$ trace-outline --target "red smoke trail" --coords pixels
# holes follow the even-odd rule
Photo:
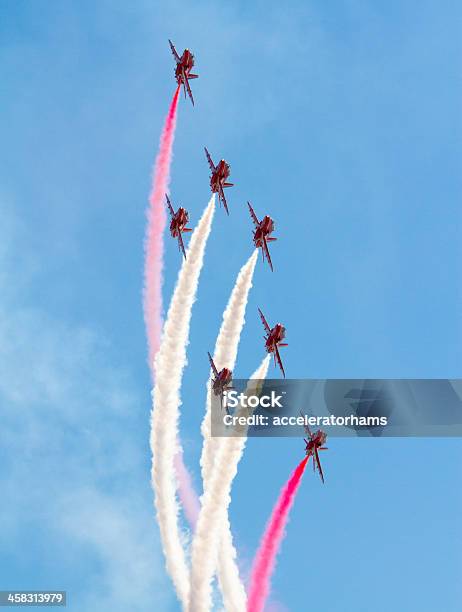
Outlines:
[[[149,198],[149,207],[147,213],[148,222],[145,243],[144,289],[143,296],[144,317],[148,342],[149,366],[154,380],[154,359],[160,345],[162,326],[162,295],[163,273],[163,235],[166,223],[165,196],[169,189],[171,157],[176,125],[177,111],[180,87],[179,85],[173,97],[165,122],[160,141],[158,154],[155,162],[151,192]],[[175,465],[178,481],[179,495],[188,521],[193,527],[198,516],[199,501],[192,485],[191,478],[184,463],[181,449],[175,457]]]
[[[276,557],[283,539],[290,510],[294,501],[304,471],[309,457],[307,456],[299,464],[281,491],[279,498],[274,508],[254,560],[250,580],[247,608],[247,612],[262,612],[270,589],[270,580],[275,567]]]
[[[144,296],[144,316],[148,340],[149,364],[152,374],[154,369],[154,359],[159,347],[162,327],[162,292],[163,270],[163,235],[166,223],[165,196],[169,187],[172,148],[175,134],[179,90],[179,86],[173,97],[164,126],[160,141],[159,150],[155,163],[152,186],[147,214],[148,223],[145,244]]]
[[[195,529],[200,509],[200,504],[198,496],[194,488],[191,476],[183,460],[183,453],[180,449],[175,455],[174,460],[175,470],[178,481],[178,491],[185,516],[192,530]]]

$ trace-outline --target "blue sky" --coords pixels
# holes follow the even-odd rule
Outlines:
[[[272,249],[275,272],[258,265],[236,370],[242,377],[254,370],[263,355],[257,305],[271,321],[285,322],[289,345],[283,355],[289,377],[462,377],[461,244],[462,141],[460,61],[462,8],[451,2],[408,1],[276,2],[58,2],[4,1],[0,8],[0,65],[2,74],[0,196],[0,476],[3,495],[0,510],[0,588],[68,589],[71,610],[178,610],[173,591],[164,570],[149,484],[148,427],[150,400],[141,300],[145,211],[151,171],[162,123],[174,88],[172,59],[166,39],[194,51],[200,78],[194,82],[195,109],[181,99],[172,175],[172,199],[188,208],[194,225],[208,200],[208,173],[202,146],[230,162],[235,187],[229,191],[230,217],[217,210],[193,317],[182,421],[186,458],[198,481],[199,425],[204,409],[207,362],[235,276],[252,249],[246,200],[251,200],[257,213],[274,216],[278,241]],[[461,609],[461,440],[335,439],[324,457],[326,486],[307,472],[296,503],[274,580],[273,598],[289,610],[367,611]],[[244,567],[249,564],[279,489],[302,454],[303,444],[295,440],[251,440],[233,491],[232,522]],[[175,242],[167,240],[165,294],[167,304],[181,260]]]

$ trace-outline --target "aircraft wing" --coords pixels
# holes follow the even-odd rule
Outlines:
[[[210,155],[206,147],[204,147],[205,153],[212,173],[215,172],[216,168],[214,165]]]
[[[273,267],[269,251],[266,237],[264,235],[263,240],[263,251],[265,257],[265,254],[272,272],[273,271]]]
[[[227,214],[229,215],[229,212],[223,188],[220,185],[219,197],[222,202]]]
[[[210,365],[214,373],[215,377],[218,377],[219,374],[212,358],[210,354],[211,353],[207,353],[209,358]]]
[[[281,358],[279,352],[278,348],[279,347],[275,346],[275,360],[279,366],[282,372],[284,379],[285,377],[285,372],[283,367]]]
[[[265,329],[268,334],[269,332],[270,334],[271,330],[261,310],[258,308],[261,320]]]
[[[179,57],[173,44],[169,38],[169,42],[172,53],[174,57],[178,64],[181,60],[180,57]]]
[[[194,101],[188,78],[185,73],[184,68],[182,71],[183,78],[183,82],[185,90],[188,94],[193,105],[194,107]]]
[[[180,249],[182,252],[185,259],[186,259],[186,254],[181,231],[179,231],[178,234],[178,241]]]
[[[168,196],[166,193],[166,198],[167,204],[170,214],[172,218],[174,217],[175,213],[172,206]]]
[[[316,465],[318,469],[322,481],[324,484],[324,478],[322,469],[321,465],[317,448],[315,448],[314,451],[314,458],[316,462]]]
[[[249,201],[248,203],[247,201],[251,217],[255,225],[258,226],[260,222],[259,221]]]

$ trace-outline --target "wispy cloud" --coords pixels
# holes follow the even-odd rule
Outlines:
[[[109,342],[93,330],[60,320],[28,304],[27,281],[33,278],[33,258],[26,250],[20,225],[1,203],[2,225],[0,244],[0,486],[2,490],[0,548],[2,579],[27,588],[58,588],[68,590],[72,609],[107,611],[169,609],[175,605],[166,584],[157,533],[152,516],[149,483],[147,401],[140,396],[128,369],[112,364],[117,360]]]

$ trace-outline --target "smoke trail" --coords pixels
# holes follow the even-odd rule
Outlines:
[[[148,341],[149,365],[154,382],[154,359],[159,348],[162,324],[162,302],[163,236],[166,222],[165,203],[165,195],[168,190],[172,150],[175,133],[179,91],[178,87],[172,100],[165,122],[160,141],[159,150],[155,163],[151,193],[149,198],[148,221],[145,243],[144,298],[144,317]],[[199,506],[199,501],[191,482],[191,477],[183,461],[182,449],[178,440],[178,452],[175,458],[175,466],[177,474],[180,499],[187,519],[193,525],[197,517]]]
[[[224,607],[227,612],[246,612],[246,594],[240,578],[236,558],[236,552],[234,547],[228,513],[228,508],[232,498],[228,494],[220,504],[218,521],[220,525],[221,538],[218,553],[218,572],[220,587],[223,598]],[[224,478],[230,478],[229,490],[231,490],[233,480],[237,472],[237,467],[243,455],[247,439],[247,428],[235,427],[235,434],[239,433],[240,437],[223,438],[223,454],[222,461],[225,468],[225,473],[221,472],[221,466],[216,466],[215,470]],[[259,367],[252,376],[247,386],[246,394],[258,394],[260,390],[257,383],[250,381],[260,381],[266,378],[271,357],[267,355]],[[237,416],[248,412],[246,408],[237,411]]]
[[[145,326],[147,331],[149,358],[149,368],[153,369],[154,359],[159,347],[161,334],[162,316],[163,234],[166,222],[165,198],[169,185],[172,148],[175,134],[178,100],[180,87],[178,87],[173,97],[165,122],[160,141],[158,154],[155,163],[147,216],[148,222],[145,241],[145,258],[143,299]]]
[[[276,557],[282,542],[290,510],[294,501],[304,471],[308,460],[308,455],[299,464],[281,491],[279,498],[274,508],[254,560],[251,574],[247,607],[248,612],[262,612],[270,589],[270,580],[275,567]]]
[[[252,285],[252,279],[259,251],[255,251],[240,271],[223,315],[223,319],[217,339],[213,358],[218,371],[223,367],[227,367],[232,370],[234,369],[241,332],[245,321],[245,311],[249,292]],[[207,393],[206,413],[202,422],[201,429],[204,441],[200,460],[204,485],[204,489],[213,469],[215,448],[221,444],[222,438],[211,438],[211,387],[208,383]]]
[[[188,470],[183,460],[183,450],[178,439],[177,443],[178,447],[174,459],[175,472],[178,480],[178,492],[182,508],[183,508],[184,514],[192,530],[196,529],[195,528],[200,509],[200,503],[199,498],[195,490],[190,472]]]
[[[183,606],[187,607],[189,588],[189,577],[178,522],[178,505],[176,497],[176,482],[174,464],[177,443],[181,380],[186,361],[186,348],[188,341],[192,306],[195,299],[206,244],[210,231],[215,205],[214,197],[212,197],[192,235],[186,259],[183,263],[172,298],[164,327],[161,344],[155,359],[155,384],[153,392],[153,409],[151,417],[151,435],[150,439],[153,458],[152,469],[152,482],[155,494],[155,503],[167,568]]]
[[[216,343],[214,354],[214,362],[219,370],[223,367],[234,368],[240,336],[244,323],[245,310],[257,259],[259,252],[255,251],[240,271],[223,316],[223,320]],[[207,527],[202,521],[200,530],[198,523],[192,547],[191,592],[190,606],[192,611],[207,609],[210,604],[211,584],[217,558],[215,549],[210,557],[205,558],[202,554],[204,536],[207,536]],[[228,523],[228,531],[223,532],[221,542],[221,558],[226,558],[226,563],[219,565],[218,570],[220,585],[234,585],[226,588],[226,593],[232,593],[237,602],[245,601],[245,593],[235,561],[236,553],[233,545]],[[203,504],[214,469],[214,465],[224,439],[211,437],[211,387],[209,382],[207,389],[206,413],[201,428],[204,440],[201,458],[201,463],[204,491]]]
[[[228,508],[231,501],[230,493],[233,480],[237,472],[237,468],[245,447],[246,440],[245,436],[247,427],[236,427],[236,437],[223,438],[217,449],[214,460],[215,464],[209,481],[206,485],[192,546],[192,562],[190,588],[190,612],[207,612],[211,607],[211,584],[219,551],[218,567],[225,612],[246,612],[246,594],[240,579],[235,557],[236,553],[232,540],[228,515]],[[250,379],[258,380],[266,377],[269,363],[268,355]],[[257,383],[249,381],[247,389],[247,393],[257,393]],[[249,411],[243,407],[236,415],[241,416]]]

